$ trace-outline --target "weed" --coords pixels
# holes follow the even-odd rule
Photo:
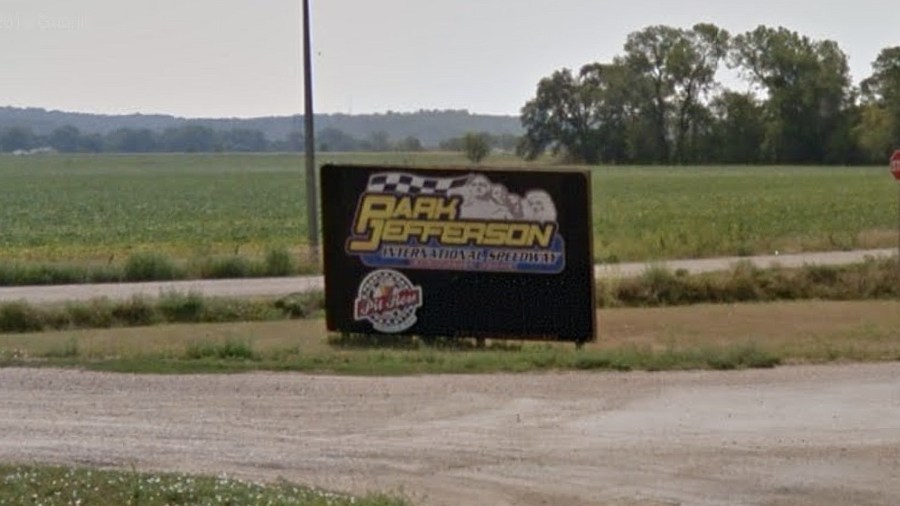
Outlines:
[[[117,321],[127,326],[146,326],[161,322],[162,316],[154,305],[146,297],[140,296],[133,296],[133,297],[114,306],[111,311],[113,318]]]
[[[287,276],[297,272],[296,262],[291,254],[287,249],[282,247],[269,249],[266,254],[265,261],[265,275],[270,276]]]
[[[322,311],[325,306],[324,293],[320,292],[296,292],[279,299],[275,303],[275,307],[281,310],[290,318],[307,318]]]
[[[752,343],[747,344],[722,350],[720,349],[707,350],[704,352],[706,364],[711,368],[721,370],[726,370],[744,368],[769,368],[774,367],[780,363],[780,358],[762,350]]]
[[[179,279],[185,277],[182,271],[171,259],[164,255],[158,253],[148,252],[132,254],[125,263],[125,280],[132,281],[170,280]]]
[[[44,320],[40,312],[34,307],[25,302],[13,302],[0,306],[0,331],[5,332],[33,332],[43,330],[44,326]]]
[[[222,257],[213,257],[202,263],[199,269],[199,277],[206,279],[217,279],[240,278],[252,277],[263,269],[257,268],[249,259],[235,255],[231,255]]]
[[[178,292],[167,292],[160,296],[157,306],[158,309],[167,321],[174,322],[199,322],[203,313],[204,307],[204,299],[202,295],[196,292],[185,294]]]
[[[222,343],[205,341],[190,343],[185,350],[184,357],[190,360],[196,360],[210,358],[222,360],[259,360],[259,356],[253,349],[252,345],[247,341],[239,341],[230,339]]]
[[[70,323],[74,326],[80,328],[107,328],[113,326],[115,318],[114,317],[112,304],[106,299],[95,299],[86,303],[68,303],[65,308]]]

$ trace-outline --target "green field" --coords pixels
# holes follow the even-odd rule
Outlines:
[[[154,251],[185,260],[216,254],[262,255],[269,247],[288,247],[301,253],[306,235],[303,164],[301,155],[221,155],[134,155],[0,157],[0,258],[9,261],[71,261],[120,262],[135,251]],[[762,253],[878,247],[896,245],[896,186],[885,168],[832,167],[601,167],[593,169],[593,213],[596,257],[604,261],[626,261]],[[321,154],[319,162],[384,163],[400,165],[466,165],[463,156],[450,153]],[[511,157],[491,157],[487,166],[535,166]]]

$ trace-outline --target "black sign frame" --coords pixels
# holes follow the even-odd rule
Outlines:
[[[323,243],[327,329],[346,334],[387,334],[432,337],[463,337],[584,342],[596,339],[596,318],[590,171],[460,167],[421,168],[401,166],[329,164],[321,168],[321,198],[323,214]]]

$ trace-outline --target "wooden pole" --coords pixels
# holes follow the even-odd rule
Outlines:
[[[305,138],[307,222],[308,232],[307,236],[309,248],[310,261],[314,266],[318,265],[319,259],[318,214],[315,151],[314,121],[311,60],[311,44],[309,6],[309,0],[303,0],[302,4],[303,14],[303,33],[304,94]]]

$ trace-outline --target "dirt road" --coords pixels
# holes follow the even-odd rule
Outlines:
[[[623,373],[400,377],[396,378],[335,377],[269,373],[220,376],[140,376],[40,369],[0,369],[0,462],[42,462],[213,473],[262,480],[279,478],[352,492],[401,490],[422,505],[638,505],[677,504],[704,505],[900,505],[900,363],[870,365],[810,366],[731,372]]]
[[[126,299],[136,295],[155,297],[162,293],[174,291],[185,293],[194,291],[213,296],[231,296],[242,297],[284,295],[295,292],[322,290],[324,283],[321,276],[307,276],[303,277],[161,282],[41,286],[11,287],[0,287],[0,302],[26,300],[36,303],[47,303],[74,300],[88,300],[93,298]],[[828,265],[839,265],[863,261],[867,257],[889,257],[896,254],[896,249],[882,249],[811,253],[791,255],[772,255],[752,257],[729,257],[689,260],[676,260],[659,263],[673,270],[682,269],[692,273],[710,272],[729,269],[738,261],[750,261],[761,267],[768,267],[776,264],[786,267],[799,267],[805,264]],[[594,274],[599,278],[616,278],[641,275],[651,264],[645,263],[597,264]]]

